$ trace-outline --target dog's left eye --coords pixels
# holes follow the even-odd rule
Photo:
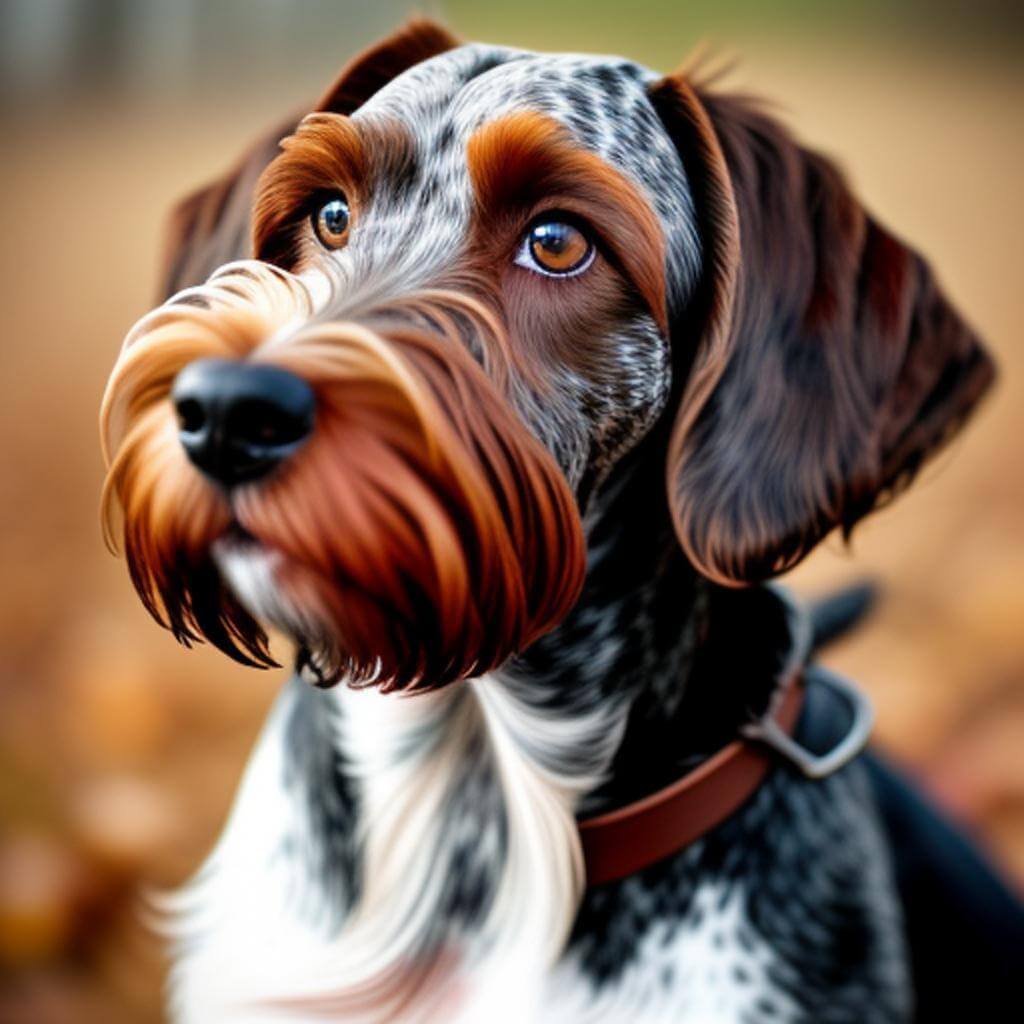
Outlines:
[[[328,200],[315,210],[311,218],[313,229],[319,241],[328,249],[337,249],[344,245],[347,240],[350,222],[350,212],[348,203],[344,196],[338,195]]]
[[[581,228],[570,222],[556,218],[536,221],[525,234],[516,257],[516,264],[549,276],[570,276],[584,272],[593,261],[595,250],[594,244]]]

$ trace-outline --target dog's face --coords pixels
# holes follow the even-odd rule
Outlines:
[[[130,334],[108,388],[103,415],[111,460],[106,496],[123,511],[125,545],[133,580],[148,608],[183,640],[206,638],[237,658],[268,662],[261,620],[293,634],[315,676],[410,689],[439,685],[495,667],[561,621],[578,598],[586,564],[582,511],[595,487],[661,422],[668,502],[681,546],[700,570],[725,583],[747,582],[787,568],[837,523],[848,527],[917,464],[973,403],[989,378],[988,364],[914,256],[865,217],[831,166],[797,148],[775,125],[743,106],[699,96],[682,76],[660,80],[627,61],[457,46],[440,29],[419,22],[353,62],[264,170],[260,154],[183,209],[170,273],[175,286],[195,283],[216,267],[216,254],[238,257],[238,223],[250,222],[254,260],[229,264],[143,318]]]

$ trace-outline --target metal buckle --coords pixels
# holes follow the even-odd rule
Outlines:
[[[821,779],[840,769],[861,752],[868,740],[874,721],[874,710],[867,697],[845,680],[819,666],[815,666],[813,679],[826,685],[841,698],[845,700],[850,710],[850,723],[844,736],[825,754],[817,754],[803,746],[778,725],[773,716],[775,701],[762,718],[741,725],[740,732],[746,738],[763,743],[792,763],[809,779]]]

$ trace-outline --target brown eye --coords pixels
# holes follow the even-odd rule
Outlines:
[[[537,222],[530,228],[524,241],[525,254],[529,259],[531,268],[550,275],[566,275],[582,272],[590,263],[594,254],[594,245],[580,228],[569,222],[558,220]]]
[[[323,204],[314,212],[311,218],[314,231],[319,241],[328,249],[337,249],[344,245],[347,240],[350,221],[350,210],[346,199],[342,196],[336,196]]]

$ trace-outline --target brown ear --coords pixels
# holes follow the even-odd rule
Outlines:
[[[160,280],[160,297],[164,298],[182,289],[205,281],[216,268],[228,262],[251,255],[250,228],[251,206],[256,183],[262,171],[276,154],[279,140],[294,129],[295,120],[291,120],[265,135],[242,156],[228,172],[180,200],[172,210],[165,229]]]
[[[651,98],[680,153],[694,196],[704,248],[704,278],[696,299],[673,327],[674,348],[692,351],[693,339],[701,339],[691,364],[668,451],[669,503],[680,543],[695,566],[718,583],[737,584],[763,579],[792,567],[836,525],[848,534],[855,522],[910,481],[923,461],[961,424],[994,377],[993,366],[974,336],[941,294],[925,261],[866,215],[832,163],[797,146],[781,126],[744,99],[699,94],[682,76],[671,76],[652,88]]]
[[[248,150],[230,171],[184,198],[173,209],[166,228],[160,282],[161,298],[205,280],[216,268],[232,260],[251,256],[250,217],[255,184],[260,174],[277,153],[279,140],[296,129],[297,117],[277,127]],[[459,45],[458,41],[440,26],[426,19],[413,19],[397,31],[351,60],[312,109],[349,115],[386,84],[413,65]]]
[[[327,111],[347,115],[353,112],[393,79],[416,64],[459,46],[460,42],[444,28],[431,20],[423,18],[412,18],[394,33],[357,55],[342,69],[337,78],[312,109],[316,111]]]

